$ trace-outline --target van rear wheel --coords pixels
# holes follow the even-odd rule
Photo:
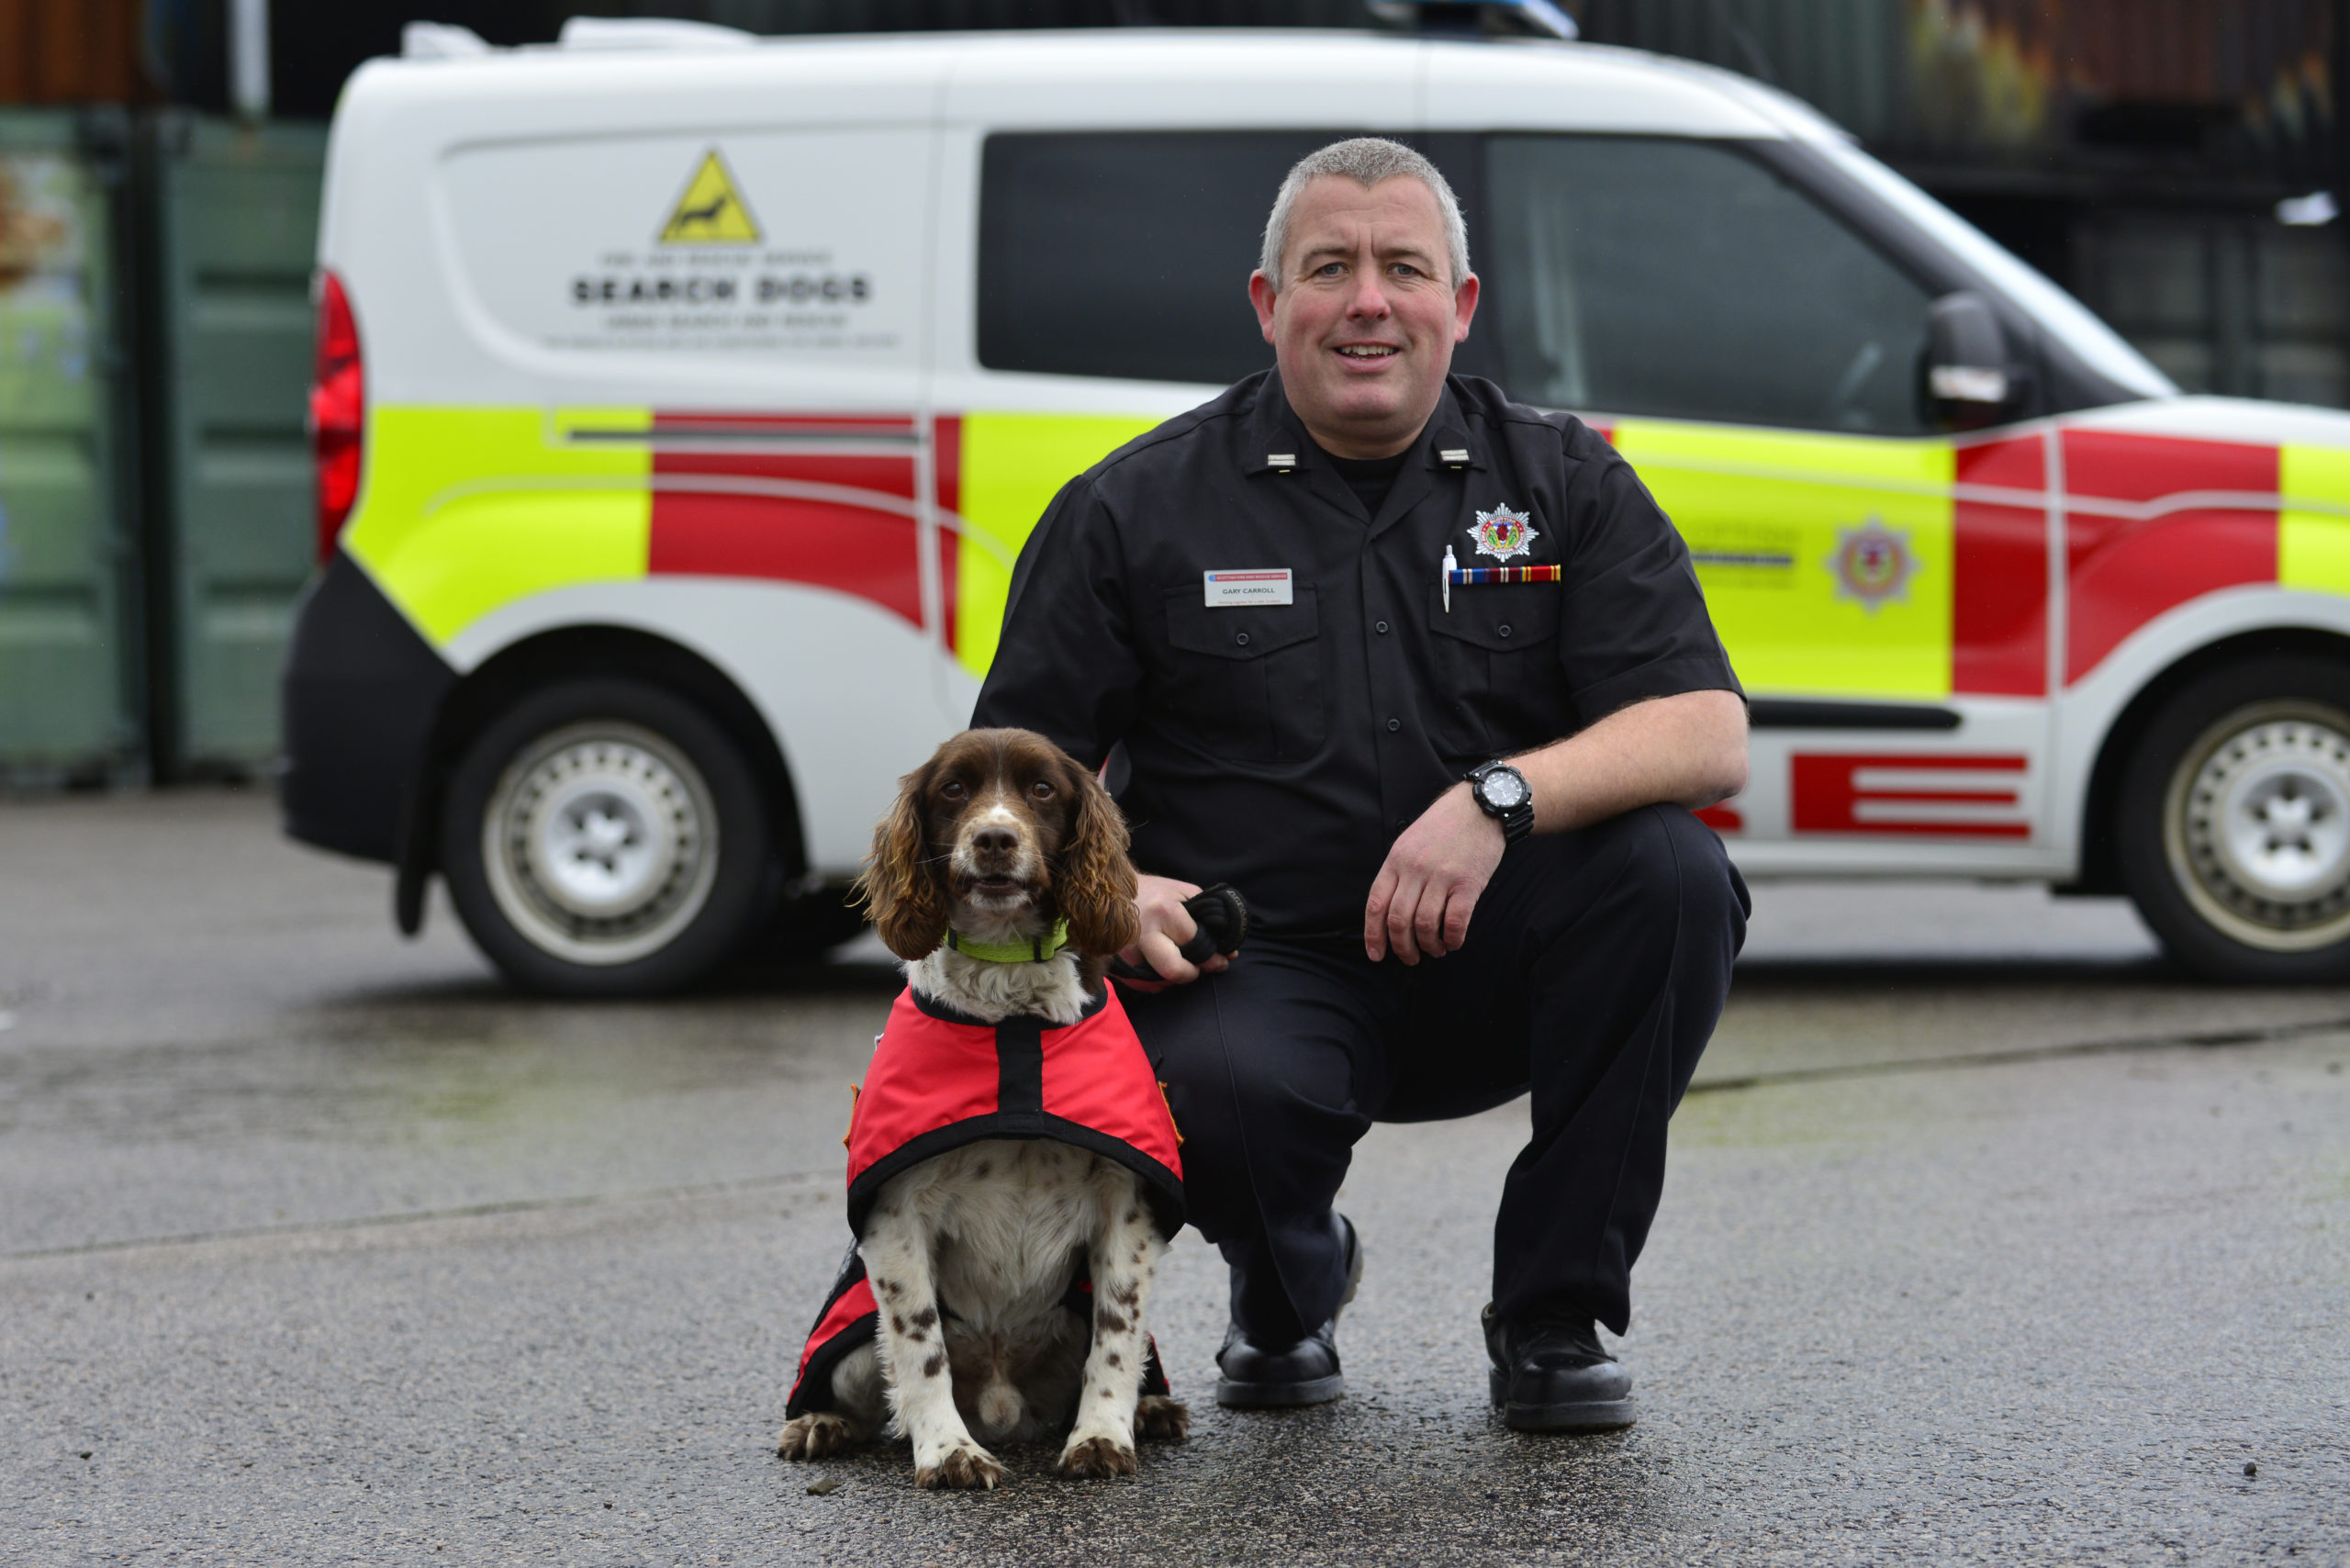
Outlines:
[[[2192,681],[2160,711],[2135,751],[2123,790],[2118,829],[2124,880],[2140,911],[2176,958],[2204,978],[2242,981],[2321,982],[2350,977],[2350,669],[2311,656],[2273,656],[2230,666]]]
[[[771,834],[754,774],[725,731],[696,706],[659,687],[621,678],[568,681],[531,693],[489,724],[465,751],[452,777],[442,820],[442,865],[458,913],[477,945],[512,981],[533,991],[567,995],[648,995],[688,986],[730,957],[758,924]]]

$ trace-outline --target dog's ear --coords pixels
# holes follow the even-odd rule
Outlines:
[[[1065,789],[1072,801],[1069,834],[1061,852],[1055,895],[1059,913],[1069,924],[1069,944],[1083,956],[1104,958],[1115,954],[1137,941],[1139,931],[1136,907],[1136,878],[1128,855],[1129,832],[1122,812],[1095,776],[1072,761],[1065,766]]]
[[[884,945],[896,956],[910,962],[923,959],[941,946],[949,920],[949,907],[940,870],[928,855],[924,807],[934,762],[903,777],[892,810],[877,824],[870,857],[856,887]]]

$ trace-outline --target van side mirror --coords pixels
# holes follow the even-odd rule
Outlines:
[[[1995,422],[2017,394],[2019,378],[2009,365],[2005,336],[1989,304],[1976,293],[1959,291],[1935,299],[1930,307],[1930,345],[1926,388],[1939,419],[1955,429],[1975,429]]]

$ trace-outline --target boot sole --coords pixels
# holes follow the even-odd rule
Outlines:
[[[1229,1408],[1272,1408],[1304,1406],[1334,1401],[1344,1395],[1344,1373],[1334,1373],[1325,1377],[1284,1383],[1249,1383],[1218,1378],[1214,1394],[1219,1405]]]
[[[1489,1388],[1493,1404],[1502,1407],[1504,1424],[1513,1430],[1538,1432],[1594,1433],[1622,1429],[1636,1424],[1636,1409],[1632,1399],[1574,1402],[1542,1406],[1526,1405],[1508,1401],[1508,1374],[1496,1367],[1489,1370]]]

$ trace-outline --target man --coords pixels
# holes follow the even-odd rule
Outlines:
[[[1183,1130],[1191,1216],[1231,1265],[1231,1329],[1219,1357],[1218,1399],[1239,1406],[1313,1404],[1343,1392],[1334,1327],[1361,1268],[1354,1228],[1331,1207],[1355,1144],[1372,1122],[1466,1115],[1531,1091],[1532,1137],[1504,1183],[1485,1331],[1505,1421],[1521,1429],[1592,1430],[1629,1424],[1629,1381],[1594,1331],[1627,1329],[1629,1276],[1661,1194],[1667,1122],[1719,1014],[1748,905],[1718,840],[1688,813],[1744,786],[1744,705],[1679,540],[1627,465],[1581,422],[1511,405],[1492,384],[1448,375],[1479,297],[1456,199],[1433,164],[1398,143],[1362,138],[1301,161],[1280,188],[1249,292],[1277,366],[1128,444],[1062,490],[1019,558],[1000,650],[973,722],[1036,728],[1092,766],[1124,745],[1144,935],[1134,952],[1166,980],[1128,1002]],[[1177,948],[1195,929],[1181,901],[1208,881],[1232,882],[1250,902],[1251,935],[1235,959],[1187,964]]]

